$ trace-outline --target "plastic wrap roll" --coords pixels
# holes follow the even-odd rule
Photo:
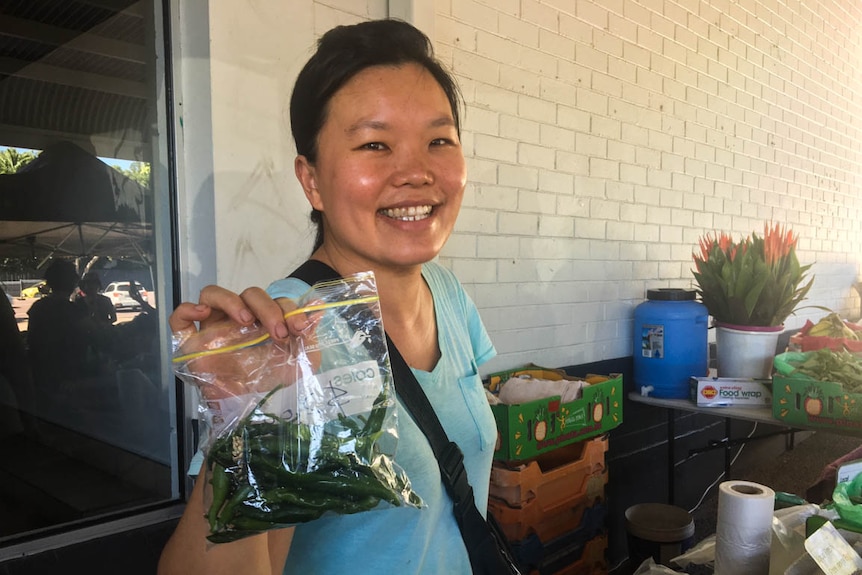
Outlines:
[[[772,489],[756,483],[744,481],[727,481],[720,484],[719,491],[715,551],[715,575],[767,575],[769,571],[770,552],[775,493]]]

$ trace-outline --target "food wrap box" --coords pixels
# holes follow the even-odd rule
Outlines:
[[[691,399],[699,406],[720,407],[724,406],[747,407],[767,407],[772,405],[772,394],[771,387],[768,381],[751,379],[710,377],[692,377],[690,381],[691,385]]]
[[[541,399],[515,405],[498,404],[491,406],[498,428],[498,436],[493,459],[513,461],[530,459],[559,447],[602,434],[622,424],[623,383],[621,374],[600,377],[605,381],[585,386],[580,399],[563,404],[559,396]],[[509,378],[527,375],[537,379],[557,380],[566,379],[581,379],[592,381],[594,377],[575,378],[558,369],[549,369],[531,365],[524,368],[489,375],[485,383],[490,391],[494,391]]]

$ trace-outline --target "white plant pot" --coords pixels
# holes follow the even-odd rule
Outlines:
[[[743,378],[766,379],[771,378],[778,339],[783,331],[783,326],[758,327],[754,326],[735,326],[716,324],[716,344],[717,376],[725,378]]]

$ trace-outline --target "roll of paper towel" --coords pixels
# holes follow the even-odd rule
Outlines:
[[[775,492],[770,488],[756,483],[744,481],[726,481],[721,483],[719,489],[715,551],[715,575],[767,575],[769,570],[770,551]]]

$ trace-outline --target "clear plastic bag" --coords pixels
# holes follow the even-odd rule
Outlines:
[[[695,545],[680,555],[671,559],[671,563],[676,565],[683,569],[687,569],[689,565],[701,565],[714,566],[715,554],[716,535],[712,534],[700,541]]]
[[[317,285],[298,301],[299,308],[289,314],[304,313],[312,320],[300,336],[290,338],[287,344],[276,344],[260,326],[244,327],[227,320],[175,341],[174,366],[177,376],[201,391],[200,413],[208,427],[209,438],[202,447],[206,455],[204,500],[210,528],[209,540],[218,544],[273,529],[310,521],[329,513],[350,514],[386,506],[423,506],[408,478],[393,460],[397,438],[394,388],[374,276],[369,272]]]

